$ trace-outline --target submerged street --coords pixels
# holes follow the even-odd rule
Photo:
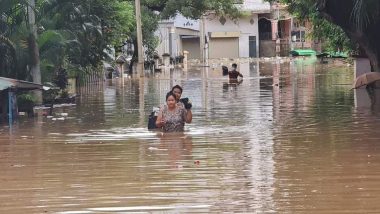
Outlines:
[[[212,61],[209,67],[194,66],[188,71],[177,70],[145,75],[145,79],[131,78],[106,80],[103,84],[90,86],[80,89],[76,105],[54,109],[55,117],[20,118],[12,127],[0,124],[0,213],[66,213],[219,213],[223,212],[250,213],[370,213],[380,209],[380,142],[380,111],[375,107],[361,103],[365,89],[351,90],[353,78],[353,68],[344,64],[339,66],[309,62],[305,60],[255,61],[238,63],[238,70],[245,76],[242,84],[228,84],[228,78],[222,76],[221,65]],[[152,108],[164,103],[166,94],[176,83],[184,88],[182,97],[188,97],[193,103],[193,122],[186,125],[184,133],[170,134],[147,130],[147,120]]]

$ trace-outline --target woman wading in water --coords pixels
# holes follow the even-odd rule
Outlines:
[[[164,105],[161,109],[159,113],[156,122],[156,126],[159,128],[163,128],[161,129],[165,132],[179,132],[184,131],[184,127],[185,123],[191,123],[192,119],[192,114],[191,109],[185,109],[183,105],[177,103],[176,95],[171,91],[167,93],[166,98],[166,105]]]

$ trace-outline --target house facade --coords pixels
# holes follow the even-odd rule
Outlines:
[[[307,35],[312,26],[294,19],[287,11],[287,6],[282,4],[274,3],[271,4],[263,0],[244,0],[236,4],[242,15],[236,19],[231,19],[226,16],[219,16],[214,13],[209,13],[198,20],[187,19],[181,15],[177,15],[174,19],[166,20],[162,20],[159,25],[159,29],[156,34],[160,41],[157,50],[158,55],[162,57],[162,54],[167,53],[174,57],[182,55],[185,50],[189,52],[188,59],[199,59],[204,62],[208,59],[231,58],[245,58],[283,56],[289,56],[289,51],[293,49],[302,48],[311,48],[319,50],[321,45],[307,37]]]
[[[276,3],[272,3],[270,13],[259,14],[259,29],[260,35],[259,39],[260,53],[260,57],[287,56],[289,56],[289,52],[294,49],[304,49],[308,48],[313,49],[317,51],[321,51],[321,45],[320,41],[315,41],[307,35],[312,31],[312,26],[310,22],[302,21],[298,20],[289,14],[287,9],[287,5]]]
[[[159,40],[159,44],[156,50],[158,55],[161,56],[166,53],[171,55],[172,57],[176,57],[182,55],[184,50],[188,51],[190,59],[200,59],[200,47],[199,20],[188,19],[179,14],[173,19],[166,20],[162,20],[159,24],[159,28],[156,32],[156,36],[157,36]]]
[[[200,32],[204,31],[205,39],[203,49],[201,43],[201,49],[205,50],[205,57],[210,59],[219,58],[234,58],[257,57],[259,56],[259,35],[258,20],[259,14],[270,12],[270,4],[262,0],[246,0],[236,5],[240,10],[242,15],[235,20],[222,16],[218,16],[212,13],[202,18]]]

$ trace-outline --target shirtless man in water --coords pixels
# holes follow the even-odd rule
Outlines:
[[[243,75],[239,72],[237,70],[237,65],[238,64],[234,63],[232,65],[232,70],[228,72],[229,78],[229,82],[232,83],[238,83],[241,81],[238,81],[238,77],[244,78],[243,77]]]

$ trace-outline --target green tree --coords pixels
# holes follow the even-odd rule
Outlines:
[[[306,17],[313,21],[313,18],[318,19],[315,27],[317,28],[322,26],[321,30],[319,31],[320,35],[325,37],[333,41],[338,38],[338,42],[345,43],[343,36],[339,31],[344,32],[351,42],[358,45],[359,55],[364,55],[368,57],[371,63],[373,70],[380,72],[380,43],[378,36],[380,33],[380,1],[376,0],[279,0],[288,5],[291,12],[301,17]],[[332,26],[325,22],[326,21],[333,24]],[[339,26],[339,30],[333,26]],[[319,21],[322,25],[317,25]]]
[[[37,29],[35,13],[36,8],[35,5],[35,0],[25,0],[21,1],[9,0],[5,0],[0,2],[0,55],[1,57],[0,68],[3,69],[2,75],[18,78],[22,76],[36,83],[41,83],[40,60],[37,39]],[[42,95],[40,91],[36,91],[35,94],[39,104],[42,100]],[[21,70],[21,66],[26,66]],[[20,44],[16,44],[17,41]]]
[[[325,0],[318,0],[317,9],[324,18],[337,25],[340,26],[350,39],[359,45],[360,48],[369,59],[372,67],[374,71],[380,72],[380,43],[378,36],[380,33],[380,1],[376,0]]]
[[[288,11],[294,16],[298,19],[302,21],[308,21],[312,23],[313,28],[311,30],[310,35],[313,39],[322,40],[324,45],[323,49],[327,51],[351,51],[353,47],[353,43],[349,39],[343,30],[338,26],[330,22],[322,17],[318,11],[316,7],[316,0],[303,0],[299,1],[291,0],[281,0],[280,2],[288,5]],[[273,0],[269,2],[274,2]]]
[[[35,38],[39,45],[40,51],[37,53],[41,56],[42,66],[44,74],[56,71],[63,66],[74,68],[79,72],[94,70],[107,55],[104,50],[111,47],[109,45],[118,43],[121,37],[128,37],[131,33],[134,23],[133,8],[130,2],[114,0],[70,0],[66,1],[50,0],[38,0],[33,10],[36,14],[36,23],[39,30],[39,38]],[[33,64],[36,47],[30,39],[30,32],[27,15],[28,2],[21,0],[2,0],[0,3],[0,14],[2,18],[0,20],[0,54],[1,58],[0,65],[2,75],[23,79],[27,79],[28,75],[28,70]],[[23,71],[19,73],[14,71]],[[50,75],[42,75],[45,77]]]
[[[208,12],[212,12],[218,14],[228,15],[232,17],[237,17],[238,13],[238,9],[235,6],[236,0],[206,0],[208,1],[202,0],[143,0],[141,4],[145,6],[150,10],[159,12],[161,18],[169,18],[174,16],[179,13],[186,17],[195,19],[199,18],[203,15]]]
[[[108,58],[106,50],[114,46],[119,46],[127,39],[133,40],[135,36],[134,2],[129,0],[69,0],[65,1],[55,0],[35,0],[36,5],[32,8],[29,7],[29,11],[33,10],[36,15],[36,23],[31,29],[28,16],[28,7],[33,0],[1,0],[0,5],[0,69],[1,75],[27,80],[31,80],[30,69],[41,61],[42,81],[50,81],[59,69],[66,68],[70,72],[78,75],[94,71],[101,66],[101,61]],[[142,2],[144,43],[147,51],[147,55],[151,55],[157,44],[157,39],[154,35],[158,25],[158,20],[174,16],[178,13],[182,13],[185,17],[197,18],[206,13],[212,11],[218,14],[237,14],[237,10],[234,6],[234,0],[212,0],[208,1],[198,0],[166,0],[162,1],[156,0],[146,0]],[[37,29],[38,36],[34,33]]]

